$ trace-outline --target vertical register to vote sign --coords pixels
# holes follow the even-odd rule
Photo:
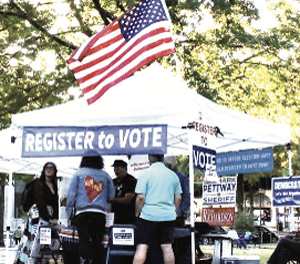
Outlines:
[[[195,168],[204,171],[205,181],[217,181],[216,166],[216,135],[217,131],[216,127],[211,125],[200,122],[193,122],[194,129],[192,134],[193,152],[193,163]]]

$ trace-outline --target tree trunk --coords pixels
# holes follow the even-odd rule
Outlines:
[[[242,174],[238,174],[237,181],[237,185],[236,202],[237,202],[238,212],[243,212],[244,210],[243,201],[243,197],[244,189],[243,191],[244,185],[244,175]]]
[[[1,175],[0,184],[1,182],[0,191],[0,209],[0,247],[6,245],[4,244],[3,227],[4,209],[4,196],[5,182],[5,178],[7,178],[3,175]]]

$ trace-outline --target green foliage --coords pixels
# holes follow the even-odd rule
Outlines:
[[[235,229],[240,233],[248,231],[250,231],[250,232],[254,230],[254,218],[252,214],[251,213],[239,212],[237,217],[235,221]]]
[[[289,1],[281,0],[267,1],[270,10],[278,20],[278,24],[265,31],[253,28],[251,23],[257,20],[260,14],[251,0],[217,0],[213,1],[201,0],[167,0],[166,4],[173,22],[177,55],[182,76],[191,88],[208,98],[220,104],[267,120],[289,124],[292,130],[293,170],[298,171],[299,165],[295,163],[300,159],[298,153],[300,112],[298,105],[300,95],[299,91],[300,35],[300,15],[296,0]],[[8,127],[12,114],[52,105],[72,99],[69,88],[78,86],[66,63],[73,51],[89,37],[98,32],[134,5],[137,1],[129,0],[79,0],[75,1],[67,0],[60,1],[52,0],[5,0],[0,3],[0,128]],[[275,148],[275,169],[270,175],[287,175],[287,163],[286,148]],[[159,60],[162,64],[169,64],[175,67],[175,60],[173,55]]]

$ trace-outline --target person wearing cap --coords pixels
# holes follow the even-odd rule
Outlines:
[[[131,175],[127,171],[127,163],[122,160],[115,160],[113,164],[114,170],[116,177],[113,181],[115,188],[115,197],[112,201],[112,211],[114,214],[114,224],[132,224],[136,221],[135,214],[135,196],[136,198],[135,189],[137,180]]]
[[[190,207],[190,199],[189,184],[189,180],[187,176],[181,173],[177,170],[177,161],[175,157],[173,156],[165,156],[164,161],[165,165],[170,169],[175,172],[178,177],[179,178],[182,190],[182,200],[179,208],[177,211],[176,226],[182,227],[184,225],[187,214]]]
[[[79,264],[100,264],[105,257],[105,255],[102,250],[102,238],[105,232],[106,216],[110,209],[110,202],[114,197],[115,193],[112,179],[108,173],[103,170],[104,165],[102,157],[96,151],[90,150],[83,155],[79,169],[75,172],[71,182],[67,197],[66,208],[67,217],[70,217],[74,210],[75,212],[74,221],[78,231],[79,241],[79,247],[78,254],[80,258]]]
[[[172,244],[174,240],[174,236],[176,212],[180,206],[182,189],[178,178],[176,174],[165,166],[164,161],[164,155],[149,155],[148,157],[150,165],[151,166],[140,173],[135,191],[137,195],[136,202],[136,217],[138,217],[137,221],[136,240],[137,245],[134,257],[133,264],[142,264],[146,261],[149,245],[153,245],[153,241],[158,241],[163,255],[163,260],[165,264],[173,264],[175,259]]]

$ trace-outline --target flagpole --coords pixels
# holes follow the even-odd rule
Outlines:
[[[170,24],[172,35],[173,42],[174,42],[174,38],[173,29],[174,28],[172,22],[168,9],[166,5],[165,0],[161,0],[161,2],[165,11],[167,17],[170,22]],[[177,75],[179,75],[181,79],[181,74],[179,59],[177,55],[177,53],[174,53],[176,67],[176,71]]]
[[[162,5],[164,9],[168,20],[171,22],[171,18],[170,17],[168,10],[166,5],[165,0],[161,0]],[[172,31],[173,29],[173,24],[171,23],[171,25]]]

